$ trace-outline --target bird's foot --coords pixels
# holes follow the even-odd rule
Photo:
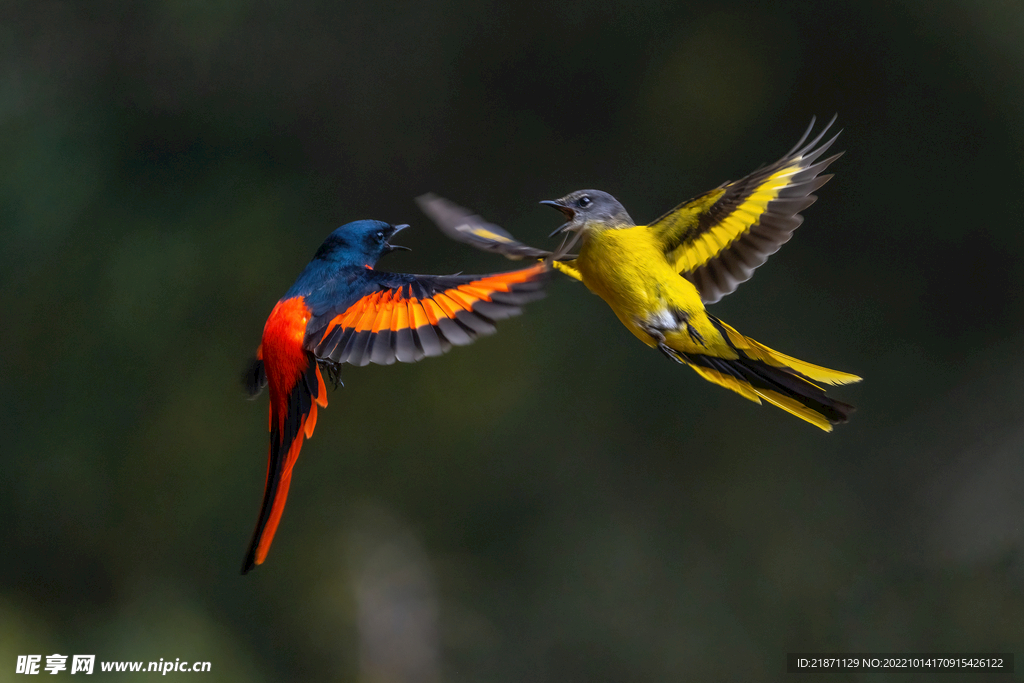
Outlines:
[[[654,340],[659,351],[661,351],[665,356],[678,363],[685,364],[685,362],[680,356],[679,352],[667,345],[663,328],[647,323],[638,321],[638,326]]]
[[[689,323],[690,317],[686,312],[678,309],[666,308],[636,321],[638,326],[660,345],[666,341],[665,333],[670,332],[681,333],[684,329],[693,342],[700,346],[706,346],[704,337]]]
[[[686,364],[686,362],[682,356],[682,354],[669,346],[663,341],[658,343],[657,347],[665,356],[674,361],[681,364]]]
[[[703,336],[692,326],[686,323],[686,328],[689,335],[692,340],[697,344],[701,346],[706,346]]]
[[[341,368],[341,364],[331,361],[322,359],[318,359],[317,362],[324,371],[328,378],[332,383],[335,390],[344,386],[340,376]]]
[[[648,322],[643,320],[637,320],[636,323],[639,328],[646,333],[659,344],[664,344],[666,339],[664,333],[665,328]]]

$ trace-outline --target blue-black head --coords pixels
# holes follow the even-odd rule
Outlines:
[[[395,226],[381,221],[371,220],[360,220],[343,225],[332,232],[319,248],[314,256],[314,260],[322,260],[345,266],[368,266],[372,268],[381,257],[395,250],[410,250],[406,247],[391,244],[390,240],[396,233],[410,226],[404,224]]]

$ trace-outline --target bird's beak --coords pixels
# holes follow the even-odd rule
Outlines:
[[[552,237],[561,232],[566,231],[571,224],[575,216],[575,211],[560,200],[543,200],[539,204],[550,206],[560,211],[566,217],[567,221],[554,230],[548,237]]]
[[[411,226],[407,224],[400,224],[392,227],[391,233],[388,237],[388,247],[390,251],[401,250],[411,251],[410,247],[390,244],[390,239],[394,237],[399,232]]]

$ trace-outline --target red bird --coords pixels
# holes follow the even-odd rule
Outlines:
[[[311,438],[317,421],[317,408],[328,404],[321,366],[336,383],[340,364],[358,365],[414,362],[428,356],[437,356],[495,331],[493,321],[521,313],[517,305],[540,298],[549,269],[543,263],[527,269],[488,275],[433,276],[382,272],[374,269],[379,257],[402,247],[390,244],[390,239],[407,225],[394,226],[380,221],[364,220],[343,225],[327,237],[301,275],[273,309],[265,325],[261,345],[244,378],[251,397],[269,385],[270,405],[270,446],[265,492],[256,527],[242,567],[243,575],[265,560],[284,508],[293,468],[305,437]]]

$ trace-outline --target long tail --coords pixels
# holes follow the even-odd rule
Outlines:
[[[856,409],[851,405],[831,398],[814,381],[835,385],[858,382],[862,378],[851,374],[829,369],[799,360],[773,350],[743,335],[716,318],[709,316],[738,357],[729,359],[708,355],[674,352],[673,357],[690,366],[705,379],[730,389],[759,404],[762,399],[826,431],[832,431],[833,425],[847,422],[850,414]]]
[[[242,566],[242,574],[247,573],[266,558],[284,508],[294,465],[299,455],[304,439],[312,436],[317,420],[317,406],[327,407],[326,387],[315,357],[306,352],[306,365],[294,379],[290,388],[285,388],[277,395],[272,390],[270,405],[270,440],[267,475],[264,495],[256,527]],[[249,386],[251,391],[260,384],[260,379],[265,378],[264,361],[257,359],[247,375],[256,378]]]

